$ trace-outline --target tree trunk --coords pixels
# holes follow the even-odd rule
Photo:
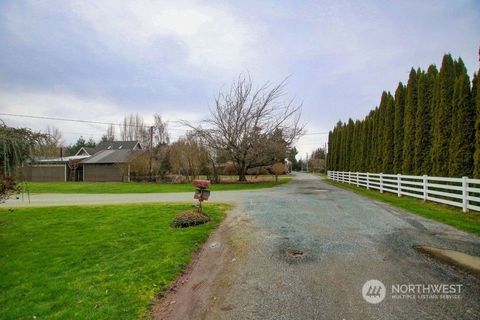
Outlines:
[[[213,179],[212,179],[214,183],[219,183],[219,177],[217,168],[214,161],[211,161],[212,169],[212,171]]]
[[[238,180],[239,182],[243,182],[247,181],[246,176],[246,164],[244,163],[237,163],[238,167],[238,174],[239,178]]]

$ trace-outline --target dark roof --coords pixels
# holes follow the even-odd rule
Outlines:
[[[131,150],[125,150],[103,150],[96,153],[91,157],[80,162],[86,164],[102,164],[123,163],[127,163],[129,154]]]
[[[105,142],[101,142],[94,148],[93,149],[92,153],[88,151],[91,155],[102,150],[128,150],[141,149],[141,147],[138,141],[103,141]]]
[[[105,142],[100,142],[97,146],[93,148],[91,147],[83,147],[79,149],[75,155],[79,155],[83,149],[88,155],[94,155],[98,152],[104,150],[134,150],[143,149],[138,141],[103,141]]]

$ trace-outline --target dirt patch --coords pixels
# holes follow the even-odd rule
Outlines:
[[[444,263],[448,264],[453,265],[477,276],[480,277],[480,257],[471,255],[457,251],[442,248],[438,248],[427,246],[413,246],[416,250],[431,257],[435,258]]]
[[[180,320],[189,319],[203,319],[206,312],[210,310],[218,301],[217,297],[222,296],[228,288],[222,281],[221,275],[230,273],[232,268],[238,267],[243,253],[243,247],[239,248],[237,242],[232,240],[238,237],[236,231],[240,226],[242,229],[250,226],[250,221],[245,220],[235,212],[230,212],[227,217],[213,233],[209,239],[193,257],[189,266],[173,285],[169,291],[158,297],[151,310],[151,319],[176,319]]]

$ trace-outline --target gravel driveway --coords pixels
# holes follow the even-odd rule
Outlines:
[[[194,271],[187,277],[188,284],[179,286],[170,298],[165,298],[168,310],[157,314],[157,318],[180,319],[373,319],[480,319],[480,279],[420,254],[412,246],[421,244],[454,249],[471,254],[480,255],[480,239],[442,224],[413,215],[330,185],[311,175],[298,174],[291,183],[274,189],[255,192],[248,195],[238,194],[237,209],[226,222],[228,232],[221,229],[205,247],[206,254],[197,261]],[[392,298],[392,285],[461,284],[460,297],[451,294],[442,297],[430,295],[427,300],[412,294]],[[367,303],[362,296],[362,286],[369,279],[379,279],[386,287],[385,299],[377,304]],[[221,250],[233,252],[224,261],[222,270],[218,271],[221,255],[209,257],[209,253]],[[211,283],[205,278],[205,272],[219,273]]]
[[[425,256],[413,249],[413,245],[429,245],[457,250],[474,255],[480,255],[480,238],[414,215],[328,184],[313,175],[297,174],[291,183],[271,189],[212,193],[212,201],[237,203],[236,208],[204,247],[201,255],[170,297],[158,303],[169,306],[162,311],[154,311],[154,317],[176,319],[446,319],[480,319],[480,279]],[[31,199],[33,205],[171,201],[192,201],[192,193],[182,194],[114,195],[34,195]],[[460,295],[426,295],[429,299],[413,294],[392,296],[392,285],[461,285]],[[377,304],[367,303],[362,296],[362,286],[369,279],[379,279],[385,286],[385,299]],[[10,200],[5,206],[23,205],[20,200]]]

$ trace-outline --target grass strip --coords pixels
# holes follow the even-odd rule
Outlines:
[[[187,192],[193,192],[195,189],[191,183],[174,184],[172,183],[157,183],[115,182],[27,182],[25,185],[25,190],[30,193],[35,194],[43,193],[96,194],[138,193],[164,193]],[[213,191],[251,190],[252,189],[271,188],[288,182],[292,179],[289,177],[282,177],[279,182],[239,183],[213,184],[210,189]]]
[[[193,209],[189,204],[130,204],[128,205],[42,207],[33,208],[0,209],[0,301],[3,319],[113,319],[137,319],[145,316],[155,296],[165,291],[188,264],[195,250],[206,240],[213,229],[217,227],[228,209],[228,205],[206,204],[206,212],[213,218],[209,223],[189,228],[173,228],[169,226],[178,212]]]
[[[406,196],[399,197],[396,195],[389,193],[381,193],[377,191],[367,189],[335,181],[325,178],[323,181],[341,188],[352,191],[360,195],[368,197],[376,200],[381,201],[415,214],[427,218],[450,225],[464,231],[466,231],[480,236],[480,213],[472,211],[465,213],[460,209],[445,205],[422,200]]]

